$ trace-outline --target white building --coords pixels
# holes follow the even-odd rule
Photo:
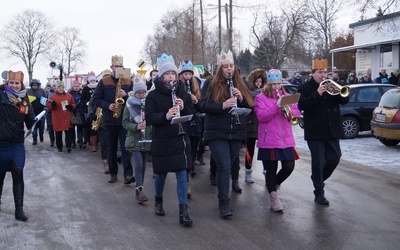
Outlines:
[[[378,77],[381,69],[386,69],[388,76],[395,69],[400,69],[400,50],[399,46],[400,42],[400,12],[396,12],[387,15],[357,22],[349,25],[349,28],[353,29],[354,33],[354,45],[331,50],[332,56],[332,65],[334,65],[334,58],[341,55],[334,53],[351,50],[356,50],[356,71],[359,78],[365,73],[369,74],[373,80]]]

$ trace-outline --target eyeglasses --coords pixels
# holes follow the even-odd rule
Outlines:
[[[136,92],[135,94],[141,95],[145,95],[147,93],[145,92]]]

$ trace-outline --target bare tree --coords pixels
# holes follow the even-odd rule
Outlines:
[[[45,54],[50,50],[51,44],[51,40],[53,33],[53,27],[46,16],[41,12],[28,9],[19,14],[17,14],[5,27],[2,33],[2,45],[1,47],[9,56],[21,59],[25,65],[29,75],[29,82],[33,76],[33,70],[39,56]]]
[[[342,0],[314,0],[309,2],[310,14],[313,20],[317,24],[317,28],[314,31],[314,36],[318,38],[322,39],[323,45],[323,50],[319,52],[323,58],[328,56],[330,44],[332,43],[333,37],[333,31],[334,23],[337,18],[338,13],[342,8]]]
[[[80,30],[76,28],[71,27],[67,27],[62,29],[59,33],[58,39],[56,41],[57,46],[56,47],[56,52],[53,53],[58,61],[63,64],[64,74],[69,76],[71,72],[76,72],[79,65],[83,65],[83,61],[85,57],[86,53],[86,42],[80,39]]]

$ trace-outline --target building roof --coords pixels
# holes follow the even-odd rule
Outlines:
[[[348,46],[334,49],[330,50],[330,53],[333,53],[345,51],[357,49],[366,49],[376,47],[374,46],[384,44],[388,44],[390,43],[395,44],[400,42],[400,38],[398,39],[389,39],[373,42],[361,44]]]
[[[356,27],[362,26],[367,24],[371,24],[375,22],[389,20],[398,17],[400,17],[400,11],[398,12],[396,12],[381,16],[375,17],[370,19],[359,21],[358,22],[349,24],[349,28],[353,29]]]

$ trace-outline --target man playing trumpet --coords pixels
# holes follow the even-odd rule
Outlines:
[[[298,104],[299,109],[303,110],[304,122],[304,137],[307,142],[311,155],[311,167],[312,173],[311,177],[314,187],[315,203],[322,205],[329,206],[329,201],[325,198],[324,187],[324,183],[331,175],[339,163],[341,155],[341,151],[339,141],[343,134],[343,130],[340,111],[339,104],[347,104],[349,100],[348,95],[334,95],[327,92],[326,85],[320,84],[327,76],[327,60],[315,59],[313,63],[311,78],[308,82],[300,86],[298,91],[301,95]]]

